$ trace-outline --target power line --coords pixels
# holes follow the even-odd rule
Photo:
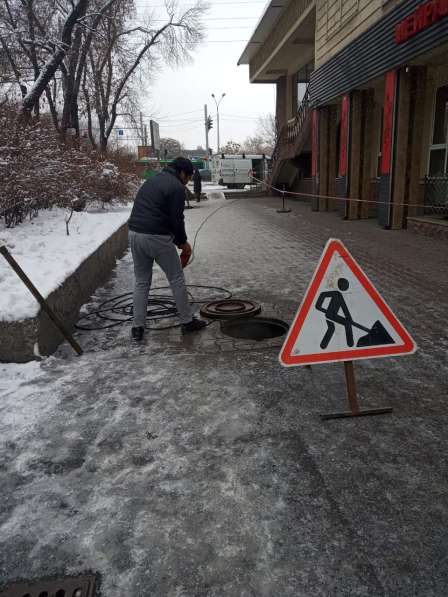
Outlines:
[[[207,31],[214,30],[227,30],[246,29],[250,29],[253,27],[250,25],[246,25],[246,26],[226,27],[207,27],[206,29]]]
[[[248,5],[261,4],[265,4],[265,0],[229,0],[228,2],[218,1],[214,2],[211,6],[227,6],[231,4],[233,5],[250,4]],[[138,4],[137,2],[136,6],[139,7],[144,6],[150,8],[166,8],[166,5]],[[194,5],[180,5],[179,8],[184,9],[189,9],[194,7]]]
[[[190,114],[198,112],[202,112],[202,109],[195,109],[195,110],[170,114],[165,117],[159,117],[159,119],[166,118],[168,118],[178,116],[185,114]],[[153,115],[143,115],[145,119],[146,118],[155,119],[155,116]]]
[[[238,21],[247,20],[251,20],[255,23],[257,21],[257,17],[256,16],[252,17],[213,17],[200,19],[203,21],[220,21],[218,22],[225,21],[235,20]],[[167,22],[167,19],[153,19],[152,22],[163,22],[163,23]]]
[[[247,43],[250,41],[248,40],[206,40],[204,42],[200,42],[203,44],[218,43]]]

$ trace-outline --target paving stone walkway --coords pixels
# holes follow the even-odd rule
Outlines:
[[[16,370],[24,378],[15,397],[0,383],[0,585],[16,579],[94,570],[100,574],[103,597],[445,597],[448,591],[447,399],[448,395],[448,245],[404,231],[384,231],[371,221],[346,222],[335,213],[313,213],[305,203],[291,202],[292,214],[277,214],[278,198],[209,201],[186,213],[190,239],[211,211],[226,205],[204,225],[197,240],[195,261],[186,271],[190,284],[226,287],[237,297],[251,298],[263,304],[264,313],[291,322],[328,237],[341,238],[416,340],[420,350],[412,357],[356,362],[360,399],[365,406],[392,405],[395,412],[390,416],[322,422],[318,414],[345,408],[344,368],[339,364],[285,370],[278,365],[279,340],[263,344],[224,337],[217,322],[200,335],[182,339],[178,329],[148,333],[141,347],[129,342],[129,325],[77,335],[87,353],[76,359],[66,347],[40,365]],[[114,276],[86,308],[92,309],[104,300],[131,290],[132,268],[129,255],[118,263]],[[154,283],[164,283],[159,272]]]

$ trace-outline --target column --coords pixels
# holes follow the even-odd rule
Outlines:
[[[399,229],[404,227],[405,209],[404,203],[408,203],[407,193],[409,188],[408,181],[408,173],[410,134],[411,92],[411,73],[409,68],[400,70],[398,80],[398,96],[396,116],[395,137],[395,148],[393,156],[392,206],[392,215],[390,225],[391,229]]]
[[[336,188],[337,166],[336,160],[337,152],[337,107],[333,105],[329,107],[329,122],[328,137],[329,141],[328,156],[328,195],[333,197],[336,196]],[[337,209],[337,201],[334,199],[328,199],[328,209],[331,210]]]
[[[422,152],[421,141],[424,137],[424,130],[427,71],[427,67],[413,67],[412,72],[412,89],[411,94],[412,98],[411,109],[411,125],[412,145],[410,153],[409,176],[409,193],[408,191],[409,204],[413,205],[420,204],[422,200],[420,180],[421,170],[421,158]],[[408,215],[418,215],[422,211],[417,207],[410,207],[408,210]]]
[[[281,130],[285,125],[287,121],[286,89],[286,76],[278,78],[276,85],[276,116],[278,131],[279,134]]]
[[[376,153],[377,147],[377,137],[378,133],[375,120],[375,96],[373,90],[368,90],[364,92],[363,105],[363,129],[364,133],[363,146],[363,156],[361,188],[361,199],[370,200],[372,160],[376,163],[377,157]],[[359,212],[360,218],[369,218],[370,204],[366,202],[360,204]]]
[[[311,113],[312,147],[311,174],[313,183],[312,186],[313,190],[312,192],[318,195],[320,186],[319,183],[319,111],[315,109]],[[319,208],[319,202],[317,197],[313,197],[311,202],[312,210],[317,212]]]
[[[349,154],[350,132],[350,96],[347,94],[342,97],[341,108],[340,139],[338,173],[336,188],[336,196],[346,199],[348,195],[349,170],[348,166]],[[348,202],[344,200],[345,201],[338,201],[338,212],[344,217],[348,217]]]
[[[329,107],[326,106],[319,109],[319,192],[318,207],[319,211],[328,211],[328,192],[329,170]]]
[[[392,184],[393,160],[395,130],[395,126],[397,95],[397,82],[398,80],[397,71],[389,71],[385,77],[384,116],[383,121],[382,150],[379,199],[381,203],[378,207],[378,221],[380,225],[385,228],[390,228],[392,219],[392,193],[393,189]]]
[[[363,93],[360,91],[353,91],[351,95],[351,102],[350,111],[351,121],[350,125],[349,162],[348,166],[349,172],[349,191],[348,196],[355,199],[360,199],[361,191],[362,167],[363,145]],[[347,219],[358,219],[360,206],[359,201],[349,201],[346,212]]]

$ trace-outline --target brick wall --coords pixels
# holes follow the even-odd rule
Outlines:
[[[398,4],[400,0],[391,0],[387,3],[382,0],[317,0],[316,9],[316,69],[323,64],[381,18],[384,13]]]

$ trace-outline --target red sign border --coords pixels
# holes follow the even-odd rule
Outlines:
[[[294,320],[287,338],[280,352],[279,361],[284,367],[331,362],[349,361],[370,358],[380,358],[388,356],[398,356],[414,353],[417,349],[417,345],[394,314],[388,305],[381,297],[367,276],[353,258],[341,241],[337,239],[330,239],[327,243],[315,272]],[[402,345],[356,349],[348,351],[338,351],[327,353],[319,353],[308,355],[291,355],[292,351],[313,303],[320,285],[333,256],[337,251],[343,259],[346,264],[378,307],[403,342]]]

